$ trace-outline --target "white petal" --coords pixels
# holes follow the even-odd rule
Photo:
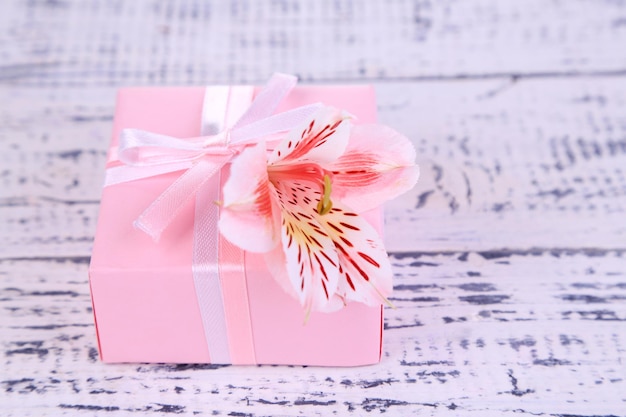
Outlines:
[[[380,305],[392,291],[392,269],[381,239],[374,228],[363,218],[345,207],[335,205],[327,214],[320,216],[319,220],[327,233],[332,239],[336,247],[340,265],[339,274],[340,272],[337,294],[347,300],[358,301],[370,305]]]
[[[357,125],[352,128],[349,144],[344,154],[336,161],[326,168],[333,172],[333,197],[338,199],[343,203],[361,212],[371,209],[411,189],[415,184],[419,176],[419,170],[415,163],[415,149],[408,139],[392,129],[382,125]]]
[[[266,252],[276,247],[280,240],[280,210],[277,204],[277,196],[274,188],[268,179],[266,154],[264,142],[246,149],[233,162],[230,169],[230,175],[223,189],[223,206],[221,211],[219,225],[221,233],[231,242],[243,249],[254,252]]]
[[[345,151],[349,138],[350,124],[346,114],[329,107],[324,107],[314,114],[312,118],[304,123],[298,128],[291,130],[273,152],[269,159],[270,164],[286,164],[295,162],[310,161],[322,163],[329,163],[335,160]]]
[[[315,311],[324,311],[330,309],[333,304],[338,278],[338,260],[334,245],[317,220],[318,215],[316,210],[320,195],[316,185],[297,181],[289,182],[285,181],[278,184],[276,188],[282,210],[282,246],[285,256],[285,263],[288,277],[293,289],[297,295],[306,312]]]
[[[299,296],[291,282],[287,272],[287,261],[282,246],[277,246],[274,250],[270,251],[265,254],[265,260],[268,268],[275,280],[285,292],[295,299],[299,299]],[[345,306],[345,301],[335,293],[328,302],[327,304],[320,306],[314,311],[318,311],[327,313],[339,310]]]

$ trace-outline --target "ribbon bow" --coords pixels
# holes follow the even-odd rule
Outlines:
[[[228,126],[220,132],[209,134],[212,125],[204,123],[203,132],[206,136],[187,139],[180,139],[136,129],[124,129],[121,134],[117,157],[124,165],[111,168],[107,171],[105,186],[121,183],[177,171],[185,170],[178,179],[167,188],[135,221],[135,227],[145,232],[156,241],[182,208],[210,178],[220,172],[221,168],[246,147],[277,134],[291,130],[303,122],[322,106],[318,103],[299,107],[281,113],[273,114],[278,105],[297,83],[296,77],[284,74],[274,74],[267,84],[253,101],[243,115],[232,127]],[[205,111],[209,107],[205,99]]]

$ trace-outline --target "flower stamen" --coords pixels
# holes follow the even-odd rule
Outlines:
[[[330,196],[332,189],[332,184],[329,175],[325,173],[324,177],[323,190],[322,196],[317,206],[318,214],[323,215],[327,214],[332,208],[332,202]]]

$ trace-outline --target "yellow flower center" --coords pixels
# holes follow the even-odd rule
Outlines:
[[[313,182],[320,186],[321,190],[320,200],[317,205],[317,212],[321,215],[327,214],[332,208],[331,194],[332,188],[331,176],[317,164],[308,162],[294,164],[274,165],[268,166],[268,176],[270,181],[276,185],[281,181],[288,181],[301,180]]]

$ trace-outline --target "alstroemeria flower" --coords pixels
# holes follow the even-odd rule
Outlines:
[[[411,188],[417,180],[418,170],[414,163],[415,151],[409,140],[389,128],[378,125],[353,125],[346,114],[331,108],[323,108],[299,128],[289,132],[269,155],[264,142],[245,149],[232,163],[229,178],[223,189],[223,208],[220,221],[220,232],[231,242],[245,250],[264,253],[270,270],[280,285],[299,300],[306,311],[333,311],[350,300],[378,306],[390,294],[392,271],[388,257],[378,233],[359,213],[373,208]]]

